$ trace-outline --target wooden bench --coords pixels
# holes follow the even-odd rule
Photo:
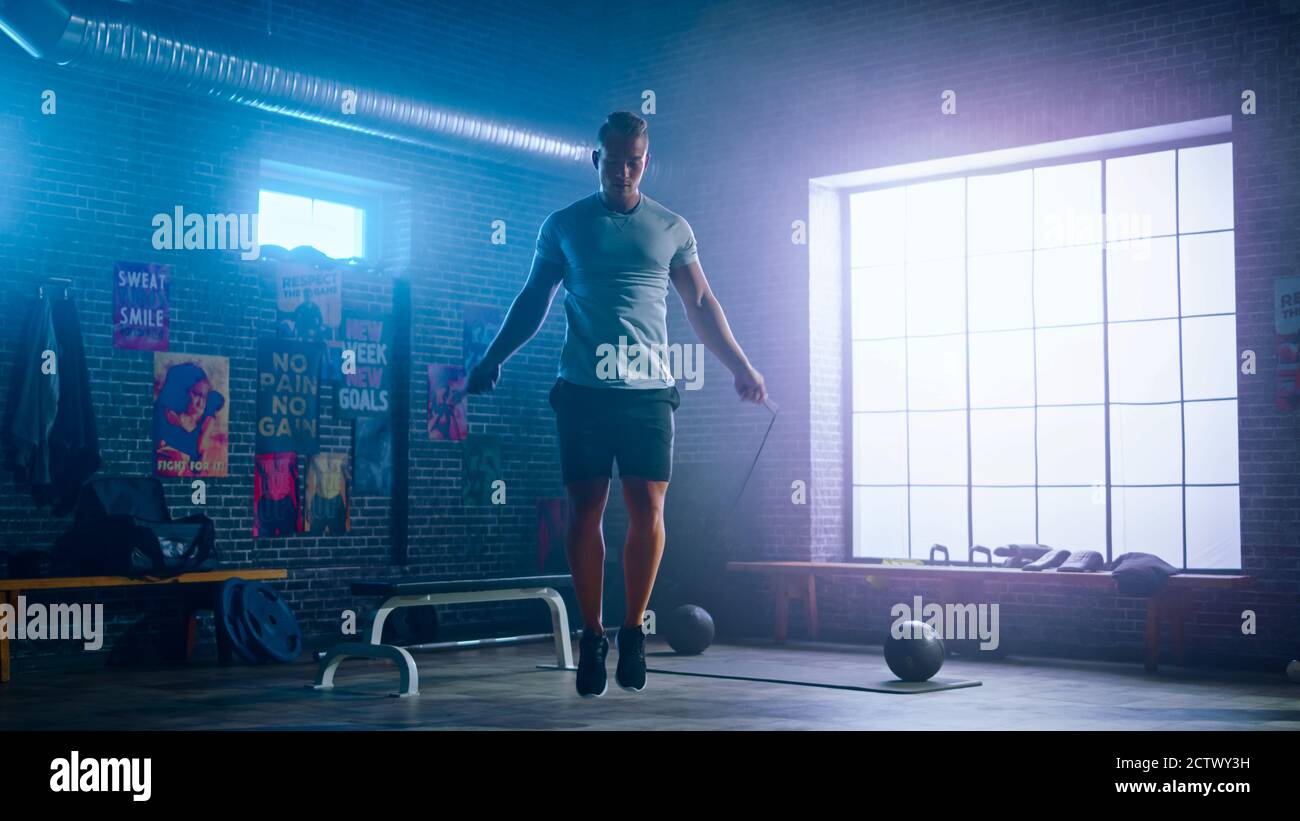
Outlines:
[[[88,577],[62,577],[19,579],[0,579],[0,603],[7,603],[17,609],[21,593],[39,590],[51,590],[186,585],[184,604],[179,627],[183,636],[185,659],[192,657],[196,639],[197,611],[216,609],[216,592],[221,584],[231,578],[251,580],[281,580],[287,578],[287,569],[223,569],[218,570],[188,573],[166,579],[152,579],[110,576]],[[11,653],[9,639],[0,634],[0,684],[11,680]]]
[[[388,581],[362,581],[351,584],[352,594],[360,596],[380,596],[384,599],[375,614],[368,637],[362,641],[343,642],[332,647],[320,660],[314,689],[333,689],[334,676],[341,662],[348,658],[367,658],[390,660],[397,666],[400,678],[397,696],[406,697],[419,694],[419,674],[413,658],[404,647],[384,644],[382,640],[384,624],[394,610],[404,607],[527,599],[543,599],[550,609],[557,667],[566,670],[575,670],[567,611],[563,598],[554,588],[573,584],[569,575],[550,575],[525,577],[448,580],[415,577]],[[458,646],[491,645],[492,640],[457,641]]]
[[[937,581],[941,603],[972,603],[981,600],[985,582],[1022,579],[1029,583],[1067,585],[1114,591],[1115,583],[1111,572],[1063,573],[1052,570],[1036,572],[1010,568],[939,565],[896,565],[860,563],[786,562],[729,562],[727,571],[763,574],[772,580],[775,600],[774,637],[777,642],[786,641],[790,600],[802,599],[806,605],[810,637],[815,641],[819,634],[816,585],[817,577],[856,578],[866,581],[869,576],[888,584],[904,586]],[[1183,573],[1170,577],[1164,589],[1157,595],[1146,599],[1147,606],[1144,645],[1145,670],[1155,671],[1158,665],[1161,617],[1171,623],[1175,663],[1183,664],[1185,622],[1197,604],[1194,594],[1205,589],[1238,588],[1249,584],[1252,577],[1241,575]]]

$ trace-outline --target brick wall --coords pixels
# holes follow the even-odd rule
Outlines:
[[[539,336],[506,367],[500,390],[470,403],[471,435],[500,435],[508,504],[465,508],[460,497],[462,444],[430,442],[425,431],[426,364],[461,361],[463,305],[507,307],[528,271],[538,226],[548,212],[595,190],[595,171],[534,163],[524,168],[404,145],[145,86],[125,79],[33,61],[6,38],[0,44],[0,291],[13,316],[0,333],[0,382],[8,384],[20,320],[43,277],[70,277],[85,340],[103,461],[100,475],[151,475],[152,354],[112,348],[111,277],[115,260],[139,260],[173,265],[170,350],[230,357],[230,477],[209,479],[205,513],[217,521],[221,558],[232,565],[288,567],[286,590],[304,627],[314,636],[337,633],[341,610],[359,605],[346,591],[349,579],[405,573],[450,577],[528,573],[536,570],[535,501],[562,493],[547,391],[553,381],[564,327],[559,302]],[[388,501],[369,496],[357,500],[347,536],[251,539],[257,338],[275,333],[274,288],[260,263],[240,261],[238,252],[153,250],[151,215],[176,208],[202,213],[256,212],[260,160],[288,162],[401,186],[384,211],[382,271],[346,277],[343,297],[348,308],[390,309],[395,276],[410,278],[413,306],[409,565],[391,566]],[[576,20],[573,12],[520,9],[508,3],[430,8],[423,2],[275,4],[271,27],[276,42],[391,79],[431,99],[588,142],[606,113],[621,104],[584,71],[578,52],[553,48],[560,36],[576,47],[604,30]],[[7,470],[0,477],[0,549],[47,548],[68,523],[34,507]],[[200,25],[218,25],[251,38],[265,33],[267,3],[204,3]],[[105,602],[111,622],[109,644],[140,616],[175,606],[168,597],[135,593],[85,598]],[[544,606],[524,603],[451,608],[443,622],[527,620],[550,624]],[[338,420],[331,386],[321,393],[321,451],[351,452],[350,423]],[[170,505],[177,516],[192,512],[189,479],[163,479]],[[19,648],[18,661],[61,649],[53,644]],[[41,115],[42,90],[57,92],[57,114]],[[504,246],[489,241],[497,218],[508,224]],[[163,14],[197,7],[187,3],[148,3]]]
[[[1299,19],[1286,2],[800,4],[767,0],[623,4],[617,21],[584,4],[275,3],[223,0],[194,13],[252,36],[268,30],[284,44],[359,66],[430,97],[582,139],[613,108],[638,108],[644,90],[655,92],[651,160],[664,171],[644,190],[692,222],[704,267],[741,343],[767,379],[781,412],[738,516],[726,513],[741,473],[694,500],[735,532],[733,555],[746,558],[836,559],[847,552],[838,400],[810,391],[810,374],[834,365],[827,304],[809,297],[809,246],[792,243],[792,222],[809,219],[809,179],[820,175],[1224,114],[1235,115],[1239,341],[1260,352],[1260,372],[1240,384],[1243,562],[1260,581],[1252,594],[1216,594],[1188,629],[1194,660],[1269,664],[1300,647],[1300,491],[1296,417],[1272,409],[1272,279],[1294,273],[1300,120]],[[232,477],[211,482],[208,509],[226,533],[228,557],[245,563],[290,566],[289,594],[310,630],[330,631],[344,606],[349,577],[389,573],[385,506],[365,499],[352,535],[335,539],[250,540],[254,339],[271,326],[271,298],[256,266],[228,255],[151,251],[148,218],[179,203],[189,210],[253,210],[258,160],[275,158],[398,183],[407,191],[392,230],[414,297],[411,571],[453,575],[527,570],[533,554],[533,500],[560,490],[545,388],[551,379],[563,327],[557,316],[508,368],[500,393],[471,403],[471,431],[502,434],[510,503],[504,510],[464,509],[459,500],[460,449],[423,439],[424,363],[458,359],[462,304],[506,305],[526,271],[536,227],[547,212],[593,189],[591,174],[518,169],[364,137],[32,61],[7,42],[0,44],[0,283],[10,306],[28,298],[42,275],[72,276],[91,358],[107,473],[147,471],[148,357],[111,349],[109,271],[118,258],[173,263],[173,349],[232,357]],[[1001,592],[1004,634],[1023,649],[1131,657],[1142,631],[1133,600],[1055,594],[1027,583]],[[736,402],[728,373],[710,355],[703,390],[683,393],[675,463],[684,469],[749,460],[769,420],[765,411]],[[821,606],[828,636],[874,638],[887,625],[888,602],[857,584],[826,586]],[[33,513],[24,492],[0,478],[0,512],[6,549],[47,542],[62,524]],[[731,579],[722,630],[761,629],[770,615],[762,587]],[[385,302],[391,281],[350,282],[348,299]],[[669,522],[670,552],[687,553],[710,546]],[[1245,607],[1259,611],[1260,635],[1243,639],[1235,627]],[[679,304],[670,299],[670,333],[677,340],[692,339]],[[41,117],[38,96],[45,87],[59,90],[59,115]],[[499,216],[511,226],[507,246],[488,243],[489,222]],[[14,349],[13,322],[0,337],[0,380]],[[188,510],[187,482],[166,480],[172,505]],[[939,94],[957,91],[958,116],[939,116]],[[1245,87],[1259,94],[1259,114],[1238,113]],[[808,483],[809,504],[791,504],[794,480]],[[325,425],[326,443],[343,447],[343,428]],[[147,4],[166,10],[192,7],[172,0]],[[492,618],[483,608],[463,618]]]

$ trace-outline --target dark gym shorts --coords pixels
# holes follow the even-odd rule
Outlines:
[[[670,481],[674,430],[674,412],[681,403],[677,387],[646,389],[616,388],[594,388],[578,385],[559,379],[548,395],[556,416],[564,484],[583,480],[612,477],[612,467],[616,461],[620,476],[636,477],[654,481]]]

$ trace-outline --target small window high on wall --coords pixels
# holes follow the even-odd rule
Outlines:
[[[1152,553],[1181,568],[1217,569],[1241,567],[1232,144],[1222,137],[1144,148],[1131,146],[876,186],[848,194],[848,401],[852,488],[852,552],[855,557],[926,557],[932,543],[946,544],[957,559],[973,544],[1039,543],[1070,550],[1097,550],[1109,558],[1133,551]]]
[[[264,188],[259,192],[258,215],[258,240],[261,245],[278,245],[289,249],[310,245],[329,257],[342,259],[366,257],[365,235],[366,211],[362,208],[340,202],[277,190]]]

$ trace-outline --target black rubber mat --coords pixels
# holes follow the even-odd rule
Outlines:
[[[688,676],[880,693],[909,695],[982,686],[981,681],[940,674],[927,682],[904,682],[896,679],[878,655],[868,653],[794,652],[767,647],[745,647],[733,645],[715,646],[698,656],[683,656],[667,650],[647,652],[647,672],[651,674]],[[560,669],[552,664],[537,666],[542,669]],[[617,656],[611,652],[611,667]]]
[[[864,664],[858,671],[816,669],[812,666],[772,660],[725,658],[719,655],[711,658],[706,654],[698,656],[678,656],[670,653],[655,657],[647,656],[647,673],[691,676],[894,694],[916,694],[980,686],[981,681],[938,676],[926,682],[907,682],[896,680],[882,661],[877,665]]]

